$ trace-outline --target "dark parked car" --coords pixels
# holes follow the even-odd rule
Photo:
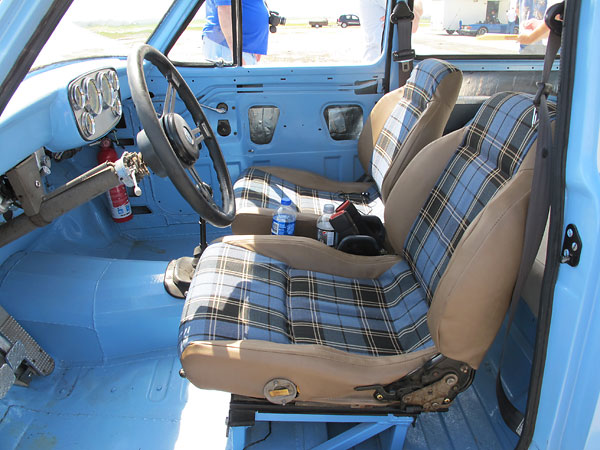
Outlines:
[[[462,25],[458,33],[460,35],[480,36],[489,33],[497,33],[514,34],[518,34],[519,30],[518,24],[514,26],[513,29],[509,29],[509,25],[500,23],[484,23],[480,22],[475,24],[466,25]]]
[[[357,15],[349,14],[343,14],[345,15],[340,15],[338,19],[337,20],[337,24],[343,28],[345,28],[349,26],[360,26],[360,20]]]

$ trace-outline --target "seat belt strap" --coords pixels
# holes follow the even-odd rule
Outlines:
[[[399,87],[403,86],[409,78],[413,68],[415,52],[412,48],[411,37],[412,39],[412,23],[414,19],[413,8],[414,4],[414,0],[400,0],[394,7],[390,19],[391,23],[396,25],[398,41],[398,50],[392,53],[392,60],[400,64],[399,77]]]
[[[550,204],[549,188],[550,184],[551,152],[553,148],[553,140],[550,117],[547,100],[553,86],[548,83],[551,69],[561,44],[561,29],[556,27],[554,16],[563,13],[564,3],[559,3],[550,8],[546,14],[546,23],[550,15],[553,22],[553,26],[548,25],[551,30],[547,45],[541,82],[537,83],[538,88],[534,101],[537,113],[533,120],[539,119],[537,149],[535,159],[533,176],[525,229],[522,256],[509,308],[509,316],[506,328],[502,350],[498,366],[498,373],[496,381],[496,391],[500,413],[507,426],[520,437],[523,428],[524,416],[509,400],[502,385],[501,370],[510,328],[513,322],[523,287],[531,269],[541,243],[548,216]]]

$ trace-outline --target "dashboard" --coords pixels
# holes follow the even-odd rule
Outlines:
[[[119,92],[120,84],[118,75],[115,69],[109,68],[93,71],[82,75],[70,82],[68,88],[70,104],[81,136],[87,141],[95,141],[113,129],[120,119],[122,114],[122,105]]]
[[[4,143],[4,150],[0,159],[0,173],[4,173],[42,147],[52,152],[61,152],[87,145],[101,138],[115,128],[122,116],[122,102],[130,101],[130,93],[127,79],[125,58],[102,58],[66,63],[62,66],[56,66],[30,73],[16,91],[0,118],[0,142]]]

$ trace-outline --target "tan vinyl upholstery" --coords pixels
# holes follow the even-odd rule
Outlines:
[[[533,109],[530,95],[507,93],[494,96],[482,106],[473,124],[429,144],[411,161],[390,192],[385,208],[386,228],[396,255],[369,257],[344,254],[308,238],[297,237],[259,236],[231,236],[207,250],[201,259],[184,308],[180,330],[181,361],[187,376],[196,386],[262,398],[262,387],[274,377],[292,380],[300,390],[296,401],[364,405],[377,404],[370,392],[357,392],[354,387],[375,384],[385,384],[400,378],[438,353],[478,369],[505,316],[520,261],[536,143],[532,125]],[[421,304],[428,308],[408,326],[392,332],[400,344],[408,336],[413,340],[401,347],[388,347],[387,335],[376,327],[406,301],[416,318]],[[426,240],[435,231],[449,237],[445,215],[457,216],[466,192],[472,192],[468,210],[480,205],[480,211],[461,218],[457,239],[447,246],[443,239]],[[487,140],[488,115],[508,128]],[[343,324],[354,308],[367,324]],[[268,327],[256,328],[256,335],[244,337],[268,311]],[[345,327],[361,327],[364,344],[345,332]],[[432,260],[437,244],[447,253],[438,263]],[[485,177],[478,177],[479,169],[471,172],[475,166],[485,170]],[[492,149],[487,157],[481,149],[489,144]],[[495,182],[495,190],[482,195]],[[435,250],[423,257],[423,252],[431,247]],[[218,283],[229,277],[228,287]],[[401,315],[386,324],[403,320]],[[499,179],[500,169],[509,171]],[[501,137],[506,135],[507,145],[502,144]],[[376,308],[376,315],[364,313]],[[269,339],[255,339],[268,333]],[[306,321],[313,320],[308,331]],[[498,171],[492,166],[498,160]]]
[[[266,200],[256,201],[246,201],[244,192],[248,192],[252,183],[248,178],[257,174],[270,180],[281,180],[273,184],[285,182],[291,191],[302,191],[306,196],[305,191],[315,191],[309,195],[319,196],[326,192],[334,194],[327,199],[303,204],[288,193],[300,214],[295,235],[313,237],[316,222],[325,203],[339,204],[343,201],[335,193],[353,193],[372,192],[374,199],[370,204],[356,205],[361,213],[380,215],[382,206],[395,182],[407,165],[422,148],[442,135],[445,126],[456,101],[462,82],[462,73],[447,63],[438,62],[438,65],[448,72],[441,80],[416,120],[393,155],[389,165],[384,165],[385,173],[382,179],[377,185],[372,182],[367,183],[335,181],[308,171],[279,167],[253,167],[245,172],[235,185],[237,214],[232,226],[233,234],[269,234],[273,211],[277,206],[277,201],[266,204]],[[370,174],[374,163],[373,158],[374,149],[382,139],[391,139],[384,127],[394,112],[398,114],[398,106],[407,104],[408,88],[412,93],[415,87],[411,85],[388,93],[379,100],[366,120],[357,145],[359,159],[366,174]],[[399,119],[409,122],[411,118],[409,113],[407,117]],[[409,106],[411,113],[417,110],[414,106]]]

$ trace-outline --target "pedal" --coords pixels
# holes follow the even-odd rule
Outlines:
[[[46,353],[37,343],[5,309],[0,306],[0,349],[4,355],[0,360],[0,398],[4,396],[12,384],[28,385],[33,375],[48,376],[54,369],[55,363],[51,356]]]

